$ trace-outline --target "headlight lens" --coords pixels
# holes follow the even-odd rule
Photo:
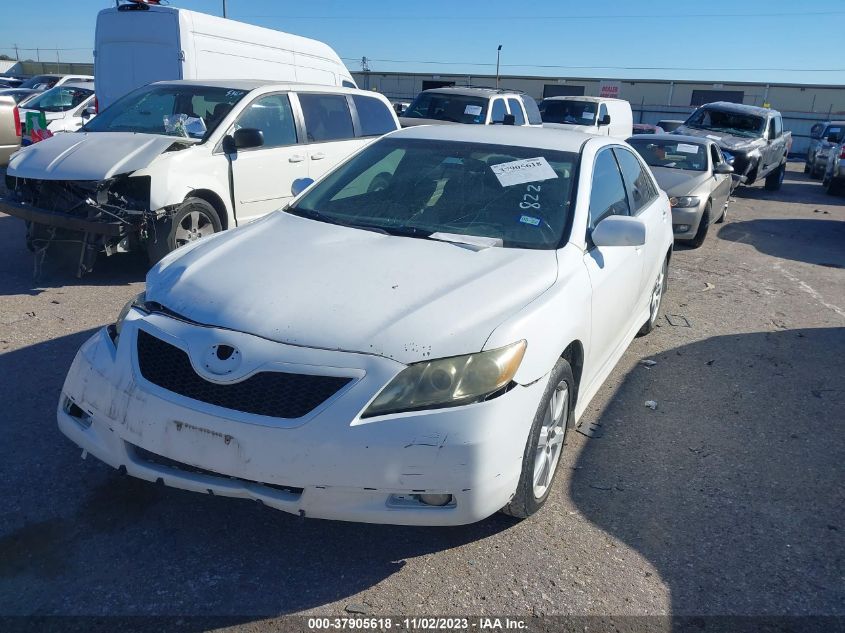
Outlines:
[[[670,198],[670,204],[673,208],[675,207],[682,208],[695,207],[699,205],[700,201],[700,197],[690,196],[683,196],[679,197],[674,197]]]
[[[365,411],[362,418],[406,411],[453,406],[475,402],[504,387],[512,380],[522,360],[527,344],[522,340],[505,347],[473,354],[421,362],[410,365],[396,376],[382,391]]]
[[[115,344],[117,344],[122,329],[123,323],[131,309],[136,307],[145,310],[145,292],[141,292],[126,303],[121,310],[116,321],[111,328],[113,332],[112,338]]]

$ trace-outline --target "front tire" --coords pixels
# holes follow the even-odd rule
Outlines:
[[[780,189],[784,178],[786,165],[783,162],[779,167],[768,175],[765,180],[765,189],[771,191],[775,191]]]
[[[668,287],[668,257],[663,263],[652,290],[650,301],[650,311],[649,318],[639,331],[637,336],[643,336],[648,334],[654,330],[662,302],[662,298]]]
[[[555,365],[533,421],[524,452],[522,463],[522,470],[515,494],[508,504],[500,512],[518,518],[526,518],[537,512],[545,503],[551,490],[555,475],[558,469],[573,408],[572,397],[575,392],[575,386],[571,367],[565,359],[559,358]]]
[[[154,226],[153,234],[147,237],[147,250],[149,262],[152,265],[177,248],[222,230],[221,220],[213,206],[201,198],[188,197],[171,216],[157,221]]]
[[[703,243],[709,230],[711,207],[711,203],[709,200],[706,205],[699,223],[699,226],[695,236],[690,240],[683,242],[691,248],[699,248]]]

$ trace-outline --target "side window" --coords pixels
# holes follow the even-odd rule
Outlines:
[[[780,116],[776,116],[773,120],[774,122],[774,126],[776,137],[782,136],[783,128],[782,119]]]
[[[712,162],[714,167],[721,163],[724,160],[720,151],[718,147],[715,144],[710,146]]]
[[[810,134],[812,139],[817,139],[822,137],[823,124],[817,123],[811,127]]]
[[[635,215],[656,198],[658,194],[649,174],[634,154],[624,148],[613,148],[621,169],[626,187],[631,195],[633,202]]]
[[[299,93],[299,99],[303,112],[308,142],[315,142],[350,139],[354,137],[352,121],[347,101],[345,95],[312,93],[308,94]]]
[[[767,128],[768,133],[767,135],[768,139],[772,139],[776,138],[775,127],[775,119],[773,118],[769,120]]]
[[[525,125],[525,119],[522,111],[522,107],[519,99],[513,98],[509,98],[508,103],[510,110],[511,114],[515,117],[515,125],[520,126]]]
[[[504,99],[496,98],[493,102],[491,113],[491,123],[496,124],[500,124],[504,122],[504,117],[507,113]]]
[[[613,154],[608,148],[600,152],[595,160],[589,208],[589,230],[593,229],[600,220],[610,215],[630,215],[630,211],[627,197],[619,169]]]
[[[342,86],[348,88],[357,88],[357,86],[352,82],[348,80],[343,80],[342,82]]]
[[[360,125],[359,136],[380,136],[396,129],[396,124],[390,108],[380,100],[376,98],[357,95],[353,95],[352,99],[356,109]]]
[[[271,94],[259,98],[252,102],[242,113],[235,124],[235,129],[246,128],[255,128],[261,130],[264,136],[264,143],[263,148],[271,148],[297,144],[297,137],[294,119],[288,96],[284,94]],[[217,104],[210,114],[212,118],[225,116],[228,106],[224,104]],[[218,108],[221,112],[217,112]]]
[[[598,117],[598,122],[600,123],[607,114],[608,116],[608,111],[606,105],[607,104],[601,103],[599,108]]]
[[[528,95],[523,95],[522,100],[526,110],[529,125],[542,125],[542,116],[536,100]]]

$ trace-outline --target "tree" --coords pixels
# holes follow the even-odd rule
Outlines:
[[[16,61],[12,57],[5,54],[0,54],[0,60],[3,61]]]

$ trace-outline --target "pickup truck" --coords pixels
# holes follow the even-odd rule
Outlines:
[[[8,162],[11,155],[19,149],[21,141],[21,127],[20,114],[15,101],[12,96],[0,96],[0,167],[5,166]]]
[[[693,112],[683,125],[676,129],[673,133],[710,138],[715,141],[725,153],[732,157],[734,170],[734,187],[741,183],[750,185],[764,177],[767,190],[778,190],[781,186],[785,171],[787,156],[792,144],[791,132],[784,131],[782,116],[778,111],[767,108],[724,102],[714,102],[700,107]]]

